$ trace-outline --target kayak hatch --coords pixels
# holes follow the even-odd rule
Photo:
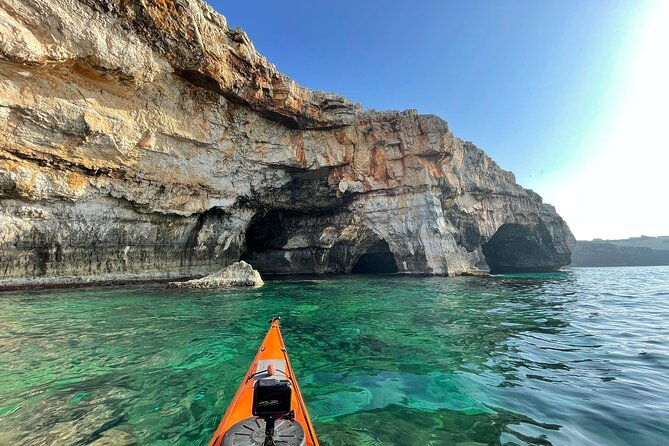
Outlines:
[[[292,369],[280,330],[279,318],[274,318],[268,331],[250,367],[209,444],[211,446],[261,446],[271,444],[278,446],[319,446],[318,441]]]

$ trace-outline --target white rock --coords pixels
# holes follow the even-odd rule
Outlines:
[[[243,261],[240,261],[228,266],[215,273],[202,278],[181,282],[169,282],[169,288],[215,288],[238,287],[261,287],[264,283],[258,271],[254,270],[251,265]]]

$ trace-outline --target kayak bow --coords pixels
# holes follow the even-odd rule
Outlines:
[[[319,446],[314,430],[292,369],[280,330],[279,318],[274,318],[268,331],[249,369],[235,395],[211,441],[209,446]]]

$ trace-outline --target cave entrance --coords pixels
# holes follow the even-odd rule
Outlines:
[[[358,258],[351,271],[354,274],[380,274],[395,273],[399,272],[394,256],[390,250],[388,243],[384,240],[379,240],[367,249],[367,251]]]
[[[552,255],[542,241],[545,236],[543,226],[529,226],[513,223],[508,223],[501,226],[494,234],[489,241],[482,245],[482,252],[490,269],[491,273],[502,273],[546,271],[555,269]]]
[[[272,249],[280,249],[286,242],[288,237],[284,228],[282,215],[278,211],[273,211],[253,221],[248,227],[245,234],[246,246],[246,254],[251,254],[255,252],[260,252]]]
[[[245,233],[245,248],[241,255],[240,259],[249,263],[262,274],[283,274],[292,272],[290,262],[286,259],[283,247],[288,242],[289,232],[285,227],[284,215],[277,211],[271,211],[266,214],[254,219],[248,227]]]

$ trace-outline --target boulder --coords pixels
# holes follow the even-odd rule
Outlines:
[[[258,271],[254,270],[251,265],[243,261],[239,261],[222,269],[217,272],[199,279],[196,279],[183,282],[169,282],[169,288],[215,288],[238,287],[261,287],[264,283]]]

